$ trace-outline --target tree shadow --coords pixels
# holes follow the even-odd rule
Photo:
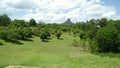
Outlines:
[[[44,39],[43,41],[43,39],[40,41],[45,42],[50,42],[48,39]]]
[[[24,41],[29,41],[33,42],[33,40],[26,38],[22,39]]]
[[[48,39],[47,37],[47,40],[51,40],[53,39],[49,37]]]
[[[12,41],[13,44],[17,44],[22,45],[23,43],[19,41]]]
[[[62,38],[57,38],[60,40],[65,40]]]
[[[17,44],[22,45],[23,43],[17,40],[5,40],[5,42],[10,42],[14,44]]]
[[[0,46],[5,45],[2,43],[0,43]]]
[[[115,53],[109,52],[111,53],[98,53],[94,54],[97,55],[101,57],[105,57],[114,58],[120,58],[120,53]]]

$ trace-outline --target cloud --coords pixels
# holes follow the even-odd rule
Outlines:
[[[35,7],[36,7],[36,2],[35,4],[34,0],[29,1],[31,0],[13,0],[15,1],[11,0],[5,0],[4,2],[7,6],[18,9],[31,9]]]
[[[116,10],[114,6],[106,6],[102,4],[101,0],[14,0],[16,1],[10,0],[1,0],[0,3],[2,6],[0,8],[0,13],[3,14],[1,13],[6,13],[12,17],[13,19],[16,18],[20,19],[24,19],[28,21],[29,19],[34,18],[37,22],[42,21],[49,23],[51,22],[54,23],[58,22],[59,23],[63,22],[68,18],[72,18],[70,19],[74,22],[81,21],[85,21],[93,18],[96,19],[100,18],[105,17],[113,19],[119,19],[120,17],[120,16],[117,15]]]

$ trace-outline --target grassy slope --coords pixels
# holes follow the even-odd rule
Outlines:
[[[48,42],[41,42],[39,38],[37,37],[31,39],[33,40],[32,42],[28,41],[20,41],[25,44],[19,45],[18,45],[10,43],[4,43],[4,41],[1,41],[5,44],[1,46],[0,47],[0,68],[3,68],[4,66],[11,65],[21,65],[34,66],[38,66],[44,68],[119,68],[120,66],[120,57],[119,59],[120,54],[115,54],[119,57],[112,57],[105,56],[105,57],[92,54],[85,52],[80,51],[80,49],[76,47],[72,47],[68,46],[72,41],[74,39],[78,40],[79,38],[74,37],[67,35],[63,35],[63,40],[58,40],[54,38]],[[113,55],[115,56],[114,53]]]

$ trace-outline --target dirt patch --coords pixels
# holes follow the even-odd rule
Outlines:
[[[11,65],[4,68],[40,68],[42,67],[32,66],[28,66],[16,65]]]

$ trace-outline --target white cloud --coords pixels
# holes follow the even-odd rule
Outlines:
[[[73,22],[80,21],[85,21],[92,18],[98,19],[99,18],[105,17],[109,18],[118,19],[120,18],[120,16],[117,15],[116,10],[114,6],[106,6],[102,5],[102,4],[101,0],[13,0],[15,1],[11,0],[1,0],[0,3],[3,6],[0,6],[0,14],[6,13],[12,17],[15,18],[23,19],[28,20],[32,18],[33,18],[38,21],[51,22],[64,22],[67,18],[71,18]]]
[[[37,6],[36,5],[36,4],[34,0],[29,1],[31,0],[13,0],[15,1],[11,0],[4,0],[4,2],[7,6],[18,9],[31,9]]]

